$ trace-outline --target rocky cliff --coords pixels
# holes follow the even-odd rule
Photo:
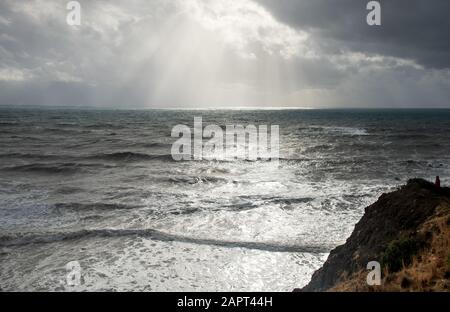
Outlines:
[[[333,250],[323,267],[314,273],[311,282],[301,291],[430,291],[435,290],[442,292],[450,289],[450,188],[437,188],[433,183],[419,179],[409,180],[406,185],[391,193],[382,195],[377,202],[366,208],[364,215],[345,244]],[[366,268],[370,261],[378,261],[382,267],[382,286],[368,286],[366,280],[368,272]]]

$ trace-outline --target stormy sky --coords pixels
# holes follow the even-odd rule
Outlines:
[[[367,0],[115,0],[81,1],[81,26],[69,26],[66,22],[66,0],[1,0],[0,5],[0,105],[90,106],[94,107],[142,108],[255,107],[450,107],[450,0],[381,0],[383,25],[371,27],[366,24]]]

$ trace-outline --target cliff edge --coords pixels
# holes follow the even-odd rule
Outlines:
[[[375,203],[365,209],[365,213],[344,245],[340,246],[333,250],[322,268],[315,272],[310,283],[300,291],[450,291],[450,188],[437,188],[433,183],[418,179],[409,180],[406,185],[391,193],[382,195]],[[372,261],[376,261],[381,264],[382,272],[382,286],[369,286],[366,281],[367,275],[367,264]]]

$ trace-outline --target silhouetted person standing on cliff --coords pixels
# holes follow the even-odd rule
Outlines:
[[[436,178],[435,185],[437,189],[440,189],[441,181],[440,183],[440,178],[438,175]]]

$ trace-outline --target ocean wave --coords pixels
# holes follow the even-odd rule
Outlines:
[[[4,170],[11,171],[31,172],[46,173],[74,173],[80,171],[80,165],[75,163],[52,164],[37,164],[32,164],[22,165],[3,168]]]
[[[90,129],[122,129],[126,128],[126,126],[118,124],[106,123],[95,123],[97,124],[84,125],[83,128]]]
[[[51,174],[57,174],[62,173],[67,174],[76,173],[82,171],[87,168],[95,168],[99,167],[104,168],[108,166],[100,164],[95,164],[73,163],[57,163],[53,164],[37,163],[30,164],[22,165],[1,168],[4,170],[9,171],[27,172],[31,172]]]
[[[196,213],[202,211],[201,209],[197,208],[189,208],[185,209],[177,209],[167,210],[166,214],[177,215],[188,215]]]
[[[291,158],[281,157],[279,160],[282,162],[291,163],[289,162],[295,163],[299,163],[311,161],[317,160],[321,160],[320,159],[314,158],[305,158],[307,157],[299,158]]]
[[[114,161],[141,161],[156,160],[160,160],[173,161],[172,155],[167,154],[163,155],[154,155],[142,153],[134,152],[115,152],[117,153],[99,154],[86,157],[92,159],[96,159]]]
[[[306,148],[306,149],[304,153],[308,153],[323,152],[328,152],[334,149],[338,148],[338,146],[331,144],[321,144],[313,146]]]
[[[0,123],[0,127],[3,127],[16,126],[21,124],[18,122],[9,122],[3,121],[1,122]]]
[[[310,197],[300,197],[298,198],[273,198],[269,200],[272,202],[278,204],[285,204],[289,205],[294,204],[301,204],[308,203],[314,201],[314,198]]]
[[[35,154],[33,153],[6,153],[4,154],[0,154],[0,158],[13,158],[32,159],[57,159],[66,158],[66,156],[56,155]]]
[[[62,127],[60,128],[45,128],[41,129],[41,131],[49,133],[58,134],[68,135],[69,134],[75,134],[77,135],[82,134],[86,134],[90,133],[90,131],[81,129],[67,128]]]
[[[388,138],[392,140],[401,140],[410,139],[421,140],[434,139],[434,137],[432,134],[414,133],[410,134],[406,133],[398,134],[400,133],[394,133],[392,134],[381,134],[380,137],[383,137]]]
[[[170,149],[172,146],[172,145],[167,143],[151,142],[150,143],[144,142],[136,142],[132,145],[134,146],[138,146],[146,148],[168,148],[170,151]]]
[[[173,183],[190,184],[207,183],[211,183],[228,182],[229,180],[224,178],[211,176],[190,176],[184,175],[186,176],[176,176],[167,178],[166,180]]]
[[[106,153],[90,155],[81,157],[84,159],[95,160],[117,161],[120,162],[134,162],[147,161],[158,160],[170,162],[185,162],[190,160],[186,160],[174,161],[172,154],[149,154],[138,152],[126,151],[121,152]],[[224,163],[236,163],[243,162],[247,163],[266,162],[270,162],[270,160],[262,159],[259,158],[258,160],[249,160],[233,159],[231,160],[227,159],[211,160],[207,159],[197,160],[191,159],[192,162],[210,163],[212,162],[217,164]]]
[[[414,166],[420,167],[437,168],[442,168],[447,166],[443,163],[439,162],[432,162],[424,160],[403,160],[399,162],[401,165]]]
[[[147,208],[146,213],[150,215],[151,214],[186,215],[193,214],[198,212],[202,210],[198,208],[189,208],[183,209],[177,208],[173,209],[155,210],[145,205],[132,204],[110,203],[97,202],[97,203],[75,203],[57,203],[53,205],[54,212],[58,214],[69,211],[80,212],[92,212],[97,211],[98,213],[110,211],[126,211],[138,209]]]
[[[23,141],[31,141],[35,142],[38,141],[43,141],[43,138],[41,138],[26,136],[12,135],[11,134],[10,139],[17,139]],[[11,131],[10,131],[9,133],[16,133]],[[3,130],[2,132],[4,132]]]
[[[54,205],[54,207],[57,211],[64,210],[74,210],[78,211],[83,210],[105,210],[109,211],[114,210],[129,210],[136,209],[144,207],[145,206],[133,205],[122,204],[100,203],[58,203]]]
[[[221,247],[228,248],[241,248],[277,252],[293,252],[316,253],[327,253],[335,246],[325,245],[287,245],[280,243],[264,242],[232,241],[190,237],[166,233],[153,229],[87,229],[71,232],[43,233],[31,233],[6,235],[0,236],[0,246],[8,247],[17,246],[22,246],[32,244],[43,244],[74,240],[93,238],[100,238],[135,237],[147,238],[158,241],[169,242],[177,242]]]
[[[55,124],[57,125],[55,126],[68,127],[78,127],[80,125],[79,122],[60,122]]]
[[[63,186],[55,190],[54,193],[57,194],[67,195],[70,194],[81,193],[86,192],[86,190],[82,188],[76,187],[67,186]]]
[[[31,244],[40,244],[57,242],[62,241],[93,237],[115,237],[135,235],[150,236],[155,232],[153,229],[143,230],[118,230],[98,229],[93,230],[82,230],[71,232],[43,233],[44,234],[36,233],[16,234],[0,236],[0,246],[19,246]]]
[[[349,127],[329,126],[312,126],[306,129],[323,131],[332,134],[344,135],[355,136],[365,136],[369,135],[368,131],[366,129],[360,128]]]

